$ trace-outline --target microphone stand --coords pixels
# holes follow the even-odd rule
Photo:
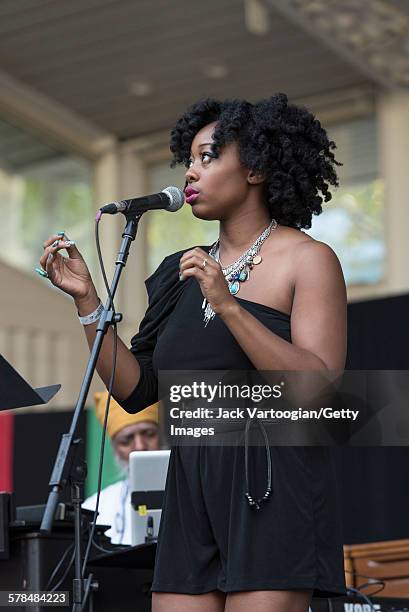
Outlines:
[[[126,215],[126,225],[122,235],[122,240],[115,264],[115,270],[110,289],[112,299],[108,296],[102,315],[98,322],[96,334],[72,419],[69,433],[63,434],[49,483],[50,490],[40,528],[42,532],[51,532],[57,506],[60,494],[69,479],[72,483],[72,502],[74,507],[75,549],[75,569],[73,583],[73,612],[80,612],[83,608],[83,594],[88,595],[92,582],[92,574],[86,579],[82,579],[82,525],[81,506],[83,499],[84,468],[73,469],[73,459],[78,440],[74,439],[79,418],[85,404],[98,359],[104,337],[108,330],[109,326],[122,321],[122,314],[113,312],[113,302],[122,272],[126,264],[131,244],[135,239],[140,218],[144,213],[140,212]]]

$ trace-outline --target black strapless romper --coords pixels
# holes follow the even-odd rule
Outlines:
[[[172,447],[159,535],[152,591],[198,594],[218,589],[224,592],[256,590],[313,589],[313,597],[331,597],[345,594],[342,530],[339,497],[331,447],[270,447],[272,463],[272,497],[258,512],[250,508],[244,496],[246,490],[243,446],[207,446]],[[132,339],[131,348],[141,367],[141,379],[129,398],[121,403],[128,412],[136,412],[158,400],[157,370],[250,370],[254,367],[220,318],[216,316],[205,329],[201,306],[203,297],[196,279],[178,281],[180,251],[166,258],[146,283],[150,303],[137,335]],[[275,309],[236,297],[242,306],[273,332],[291,343],[290,316]],[[250,446],[249,450],[251,489],[258,496],[264,493],[266,485],[266,459],[264,447]]]

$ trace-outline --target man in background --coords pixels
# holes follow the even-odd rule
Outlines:
[[[110,438],[115,457],[121,469],[124,478],[118,482],[108,486],[101,491],[100,496],[97,523],[112,526],[106,533],[113,544],[131,544],[131,499],[129,483],[129,456],[132,451],[160,450],[160,442],[158,416],[158,404],[153,405],[135,414],[130,414],[124,411],[115,400],[111,398],[107,428],[107,433]],[[96,415],[99,421],[103,425],[107,395],[106,391],[95,394],[96,410]],[[84,500],[83,509],[95,510],[97,493]]]

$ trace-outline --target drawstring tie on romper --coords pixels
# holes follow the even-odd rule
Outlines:
[[[254,500],[249,491],[249,474],[248,463],[249,459],[248,454],[248,443],[249,431],[253,421],[253,419],[247,419],[245,429],[245,467],[246,489],[245,496],[250,507],[255,510],[260,510],[262,503],[269,500],[272,490],[272,480],[271,475],[272,471],[271,462],[271,454],[266,431],[263,424],[257,419],[257,423],[263,435],[265,444],[267,467],[267,487],[265,493],[261,498]]]

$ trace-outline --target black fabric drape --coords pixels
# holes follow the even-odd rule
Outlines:
[[[340,480],[344,522],[344,543],[360,543],[409,537],[409,447],[359,447],[343,448],[333,448]],[[398,296],[348,304],[348,346],[347,369],[372,369],[409,370],[409,295]]]

